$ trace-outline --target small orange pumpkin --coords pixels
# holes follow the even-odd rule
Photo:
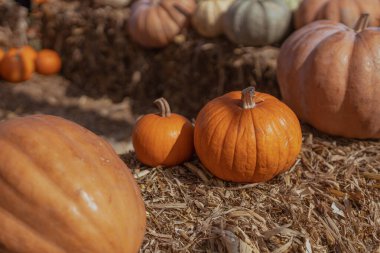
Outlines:
[[[36,60],[36,71],[41,74],[46,75],[50,75],[55,74],[59,72],[62,66],[61,59],[57,52],[49,49],[45,49],[38,52]]]
[[[172,166],[177,165],[191,158],[194,149],[193,140],[193,127],[190,121],[181,115],[171,113],[169,104],[163,97],[153,102],[160,108],[161,114],[147,114],[137,121],[132,134],[132,140],[136,155],[138,160],[145,164],[153,167],[161,165],[162,166]]]
[[[195,125],[194,136],[195,150],[203,165],[214,175],[224,180],[238,182],[261,182],[269,180],[280,173],[289,169],[294,163],[301,149],[302,139],[300,124],[295,114],[283,103],[274,97],[264,93],[255,92],[252,86],[240,92],[236,91],[228,93],[207,103],[198,114]]]
[[[37,57],[37,53],[36,50],[32,47],[28,45],[22,47],[21,48],[24,52],[29,57],[34,61],[35,61]]]
[[[6,52],[0,64],[0,74],[3,79],[10,82],[21,82],[30,79],[35,69],[34,56],[31,49],[25,48],[14,48]]]

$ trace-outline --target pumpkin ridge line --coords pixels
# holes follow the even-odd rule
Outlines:
[[[253,169],[251,178],[255,178],[256,170],[257,170],[258,160],[258,152],[259,152],[257,139],[257,135],[256,126],[253,113],[253,110],[250,110],[249,112],[253,126],[252,128],[254,132],[252,136],[254,137],[255,141],[255,159],[255,164]]]
[[[24,157],[37,167],[39,165],[26,154],[24,149],[20,146],[8,140],[7,135],[4,140],[4,136],[3,135],[2,141],[7,143],[7,144],[20,152],[20,155],[24,156]],[[55,185],[55,183],[51,178],[46,175],[47,174],[42,172],[44,171],[39,170],[41,176],[43,177],[52,183],[52,185]],[[69,203],[73,202],[67,195],[60,187],[57,187],[58,191],[62,193],[63,196],[67,196],[65,197],[70,200]],[[0,172],[0,179],[8,185],[13,186],[13,185],[8,182]],[[20,191],[16,191],[17,195],[25,197],[25,194],[21,193]],[[30,225],[23,221],[23,223],[24,223],[30,227]],[[37,232],[37,230],[31,227],[31,229],[32,229]],[[0,206],[1,209],[1,207],[5,210],[3,206]],[[81,244],[80,241],[78,241],[79,245]],[[33,203],[30,204],[33,206]],[[15,187],[11,187],[12,189]]]
[[[300,69],[306,68],[306,67],[310,68],[311,67],[307,66],[313,64],[308,62],[314,60],[314,56],[321,45],[322,44],[332,37],[341,32],[344,32],[344,30],[339,30],[332,33],[327,34],[324,38],[318,41],[315,45],[313,49],[309,52],[307,57],[305,59],[301,65]],[[308,103],[306,103],[306,98],[305,96],[301,96],[300,102],[302,113],[301,118],[310,122],[310,121],[309,115],[311,114],[304,110],[306,110],[307,106],[303,106]],[[298,89],[299,92],[302,92],[302,94],[306,94],[304,92],[306,87],[305,83],[309,83],[305,80],[303,79],[307,78],[307,76],[303,76],[302,82],[298,82],[301,84],[301,88]]]
[[[98,167],[89,156],[87,156],[86,152],[83,152],[82,149],[77,148],[77,145],[75,145],[75,141],[65,133],[62,131],[60,131],[60,129],[50,122],[40,117],[33,117],[33,119],[44,122],[47,125],[57,134],[63,137],[63,138],[74,146],[76,151],[78,152],[86,158],[87,158],[86,161],[90,163],[92,167]],[[102,235],[103,238],[107,238],[108,245],[112,247],[112,249],[114,244],[110,241],[108,236],[98,228],[96,221],[96,220],[91,217],[91,214],[89,217],[87,214],[87,211],[83,211],[83,208],[78,208],[81,213],[86,215],[83,216],[87,217],[87,219],[93,228],[94,226],[98,232],[98,234]],[[75,202],[66,191],[56,185],[58,189],[60,189],[65,194],[68,199],[74,202]],[[46,175],[48,179],[49,179],[53,182],[55,181]],[[102,179],[104,180],[105,177],[101,177],[103,175],[99,174]],[[109,182],[112,184],[115,182]],[[92,170],[95,171],[99,171],[97,170]],[[87,131],[89,130],[84,129]]]
[[[67,251],[55,243],[51,241],[46,239],[39,231],[32,227],[28,224],[21,220],[3,206],[0,206],[0,212],[4,213],[4,215],[13,220],[13,221],[19,225],[19,227],[30,232],[31,234],[35,235],[35,237],[40,239],[40,240],[45,242],[48,245],[58,250],[58,252],[66,253]],[[15,251],[13,251],[9,252],[9,249],[5,248],[7,252],[12,253],[19,253]],[[5,244],[0,242],[0,251],[1,249],[1,245],[7,246],[4,245]]]
[[[226,146],[226,140],[229,138],[227,138],[231,132],[230,129],[233,124],[232,123],[234,122],[234,118],[229,121],[226,133],[223,138],[223,141],[221,147],[224,147],[220,149],[220,153],[219,151],[217,162],[218,160],[218,165],[222,164],[221,163],[221,160],[223,156],[222,155],[224,150]],[[227,166],[229,167],[228,171],[222,170],[223,172],[223,176],[228,173],[231,173],[232,165],[231,166]],[[223,119],[225,119],[224,117]]]
[[[169,9],[169,7],[165,5],[160,2],[159,4],[159,8],[163,8],[165,10],[173,23],[177,26],[178,30],[182,30],[182,28],[177,22],[173,15]],[[161,21],[161,25],[162,27],[162,23]]]
[[[233,155],[232,167],[234,166],[235,162],[235,160],[238,158],[235,156],[237,147],[239,143],[238,142],[239,132],[240,134],[241,128],[241,122],[244,112],[245,111],[241,111],[240,114],[240,116],[238,122],[238,127],[236,136],[235,141]],[[245,130],[245,128],[243,133],[244,135]],[[245,172],[246,174],[246,171]]]

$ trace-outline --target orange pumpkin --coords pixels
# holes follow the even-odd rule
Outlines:
[[[33,0],[33,3],[37,5],[40,5],[45,3],[49,0]]]
[[[191,158],[193,151],[193,127],[190,121],[184,117],[175,113],[171,113],[169,105],[163,97],[155,101],[155,103],[160,109],[160,114],[147,114],[138,120],[134,128],[132,136],[132,140],[136,155],[138,160],[145,164],[153,167],[161,165],[162,166],[172,166],[177,165]]]
[[[0,47],[0,63],[3,58],[5,53]]]
[[[57,52],[54,51],[49,49],[45,49],[38,52],[36,60],[36,71],[41,74],[46,75],[50,75],[58,73],[60,71],[62,63],[61,64],[61,59]]]
[[[143,46],[153,48],[163,47],[169,44],[181,31],[189,22],[190,17],[196,8],[196,4],[194,0],[139,0],[133,4],[129,21],[129,29],[132,39]]]
[[[352,138],[380,138],[380,54],[378,49],[380,42],[380,29],[372,27],[368,28],[368,15],[363,15],[354,29],[333,21],[318,21],[308,25],[295,32],[283,45],[279,53],[277,75],[280,88],[284,100],[296,113],[301,119],[318,129],[329,134]]]
[[[5,80],[11,82],[21,82],[30,79],[33,73],[35,68],[34,59],[34,55],[30,49],[26,48],[20,48],[18,49],[14,48],[6,52],[0,64],[0,76]]]
[[[370,24],[372,26],[380,26],[380,4],[379,0],[308,0],[304,0],[299,7],[295,13],[295,26],[297,29],[305,25],[317,20],[326,19],[343,23],[352,28],[358,19],[362,13],[369,13],[371,17]]]
[[[29,57],[34,61],[35,61],[37,57],[37,53],[35,49],[32,47],[28,45],[21,47],[21,51],[22,49],[27,56],[28,54],[28,58]]]
[[[138,187],[127,166],[122,162],[109,144],[100,137],[72,122],[58,117],[43,115],[35,115],[22,118],[16,118],[0,123],[0,252],[37,253],[47,252],[52,253],[103,253],[110,252],[127,253],[138,252],[144,235],[146,221],[144,204]]]
[[[269,180],[280,173],[289,169],[294,163],[300,151],[302,142],[302,135],[299,122],[295,114],[283,103],[274,97],[264,93],[255,92],[252,86],[240,92],[236,91],[228,93],[207,103],[198,114],[195,125],[194,140],[196,152],[203,165],[214,175],[224,180],[238,182],[261,182]]]

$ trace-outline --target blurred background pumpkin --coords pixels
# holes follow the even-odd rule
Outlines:
[[[224,16],[224,31],[228,38],[235,43],[247,46],[261,46],[270,45],[277,42],[280,42],[289,31],[289,29],[291,22],[291,11],[283,0],[235,0]]]
[[[192,24],[194,28],[197,32],[203,36],[208,37],[215,37],[223,33],[223,16],[227,9],[232,4],[233,0],[199,0],[197,6],[197,8],[195,12],[192,17]]]

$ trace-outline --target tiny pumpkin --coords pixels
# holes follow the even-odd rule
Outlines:
[[[215,37],[223,33],[223,15],[234,0],[200,0],[197,5],[197,8],[195,12],[192,17],[192,24],[194,28],[197,32],[203,36],[208,37]]]
[[[174,40],[175,36],[179,34],[183,28],[187,25],[190,17],[196,8],[196,4],[194,0],[137,0],[132,6],[128,25],[130,34],[133,40],[143,46],[150,48],[159,48],[167,45]]]
[[[301,4],[298,9],[295,13],[295,27],[298,29],[305,25],[317,20],[325,19],[343,23],[352,28],[362,13],[368,13],[370,16],[370,26],[380,26],[380,4],[379,0],[349,0],[351,1],[343,0],[304,0]]]
[[[255,92],[253,86],[240,91],[234,91],[212,100],[203,107],[196,118],[194,136],[195,150],[203,165],[214,175],[224,180],[238,182],[261,182],[269,180],[278,174],[287,170],[293,165],[301,149],[302,135],[299,122],[295,114],[283,103],[274,97],[264,93]]]
[[[364,14],[359,19],[354,29],[348,27],[344,24],[328,20],[322,20],[314,22],[296,31],[282,45],[278,59],[277,77],[281,93],[284,100],[295,112],[299,118],[321,131],[329,134],[352,138],[380,138],[380,54],[378,49],[380,42],[380,29],[373,27],[368,27],[368,14]]]
[[[292,12],[283,0],[236,0],[228,9],[224,16],[224,32],[230,40],[236,43],[249,46],[260,46],[269,45],[280,41],[288,33],[291,21]]]
[[[5,80],[13,83],[25,81],[31,78],[35,68],[34,55],[31,49],[25,48],[13,48],[8,51],[4,55],[2,60],[0,63],[0,76]]]
[[[39,51],[37,55],[36,62],[36,71],[41,74],[46,75],[50,75],[58,73],[60,71],[62,63],[61,64],[61,59],[59,55],[56,51],[48,49],[44,49],[40,51]]]
[[[107,142],[93,133],[74,123],[59,117],[44,115],[33,115],[0,122],[0,225],[0,252],[35,253],[62,253],[66,252],[85,253],[103,253],[107,252],[130,253],[138,253],[144,236],[146,221],[144,203],[137,185],[129,169],[118,156]]]
[[[138,120],[133,130],[132,137],[133,146],[138,160],[145,164],[153,167],[161,165],[162,166],[172,166],[177,165],[191,158],[194,149],[193,138],[193,127],[190,121],[179,114],[171,113],[170,107],[168,103],[163,97],[154,102],[160,109],[160,115],[156,114],[147,114]]]

